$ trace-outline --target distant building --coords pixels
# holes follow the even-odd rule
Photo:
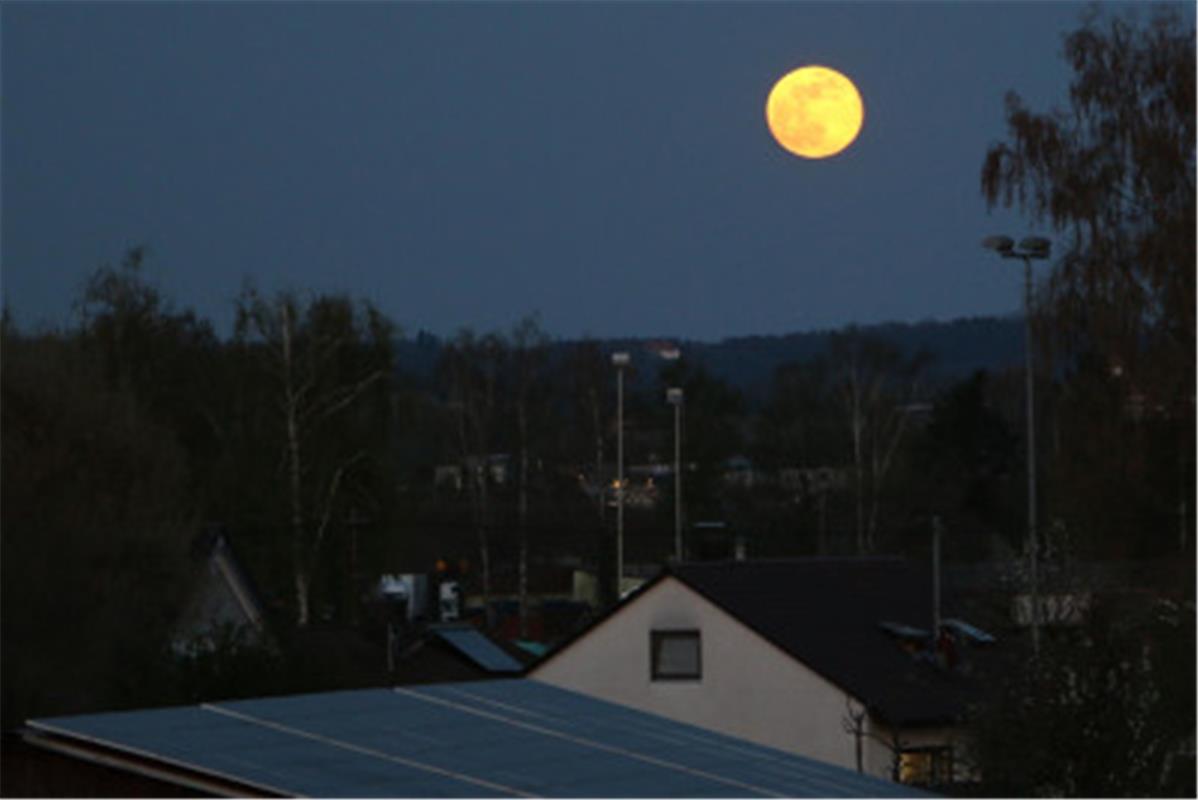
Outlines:
[[[763,482],[764,477],[747,457],[741,456],[734,456],[724,462],[722,478],[725,485],[748,489],[753,487]]]
[[[1038,585],[1039,622],[1046,629],[1067,629],[1085,625],[1098,607],[1128,618],[1152,616],[1161,604],[1193,602],[1196,564],[1190,559],[1166,559],[1094,562],[1063,559],[1050,559],[1040,564]],[[1031,626],[1033,605],[1027,566],[1016,559],[1004,562],[952,565],[945,569],[945,585],[961,600],[968,603],[970,615],[984,620],[989,628],[1023,634]]]
[[[492,454],[484,456],[471,455],[464,458],[458,463],[436,465],[434,469],[434,486],[438,488],[450,488],[457,492],[463,490],[465,476],[472,474],[477,475],[485,475],[490,484],[497,485],[504,485],[508,482],[511,471],[511,456],[507,454]]]
[[[671,361],[678,360],[681,356],[681,351],[678,345],[668,340],[653,340],[644,344],[644,349],[655,354],[662,359]]]
[[[784,468],[779,472],[778,479],[781,487],[801,498],[808,498],[818,496],[827,492],[845,490],[849,485],[849,469],[826,467],[815,468],[800,468],[796,467]]]
[[[195,648],[213,647],[221,637],[234,637],[243,644],[258,644],[264,642],[265,632],[264,607],[247,574],[233,551],[225,534],[216,528],[199,535],[193,544],[192,553],[198,573],[194,588],[175,627],[172,642],[173,649],[180,653]]]

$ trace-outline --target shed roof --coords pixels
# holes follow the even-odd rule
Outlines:
[[[438,625],[430,626],[430,632],[481,669],[491,673],[521,673],[524,665],[482,632],[471,625],[458,625]]]
[[[224,792],[322,796],[603,796],[607,797],[728,796],[922,796],[919,791],[530,680],[518,679],[403,688],[362,690],[204,704],[196,706],[32,720],[27,728],[30,741],[77,755],[167,777],[188,785]]]

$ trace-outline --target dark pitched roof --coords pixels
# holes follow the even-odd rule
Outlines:
[[[928,566],[896,558],[841,559],[823,558],[795,560],[692,563],[676,565],[666,571],[799,661],[865,703],[877,715],[890,723],[923,724],[952,721],[960,716],[972,694],[972,682],[962,673],[947,670],[908,652],[879,623],[888,622],[929,630],[932,624],[932,580]],[[952,616],[952,606],[942,600],[942,616]]]

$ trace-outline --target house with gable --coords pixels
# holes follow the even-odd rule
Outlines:
[[[935,643],[930,634],[936,613],[930,566],[896,558],[705,562],[673,565],[530,669],[532,679],[872,775],[929,787],[968,780],[961,721],[975,690],[970,668],[994,642],[993,636],[946,614]]]
[[[248,574],[243,567],[224,532],[216,526],[198,535],[192,544],[192,559],[196,566],[195,582],[174,630],[172,648],[180,654],[198,646],[202,649],[215,647],[221,638],[231,635],[244,644],[261,644],[267,641],[265,607]]]

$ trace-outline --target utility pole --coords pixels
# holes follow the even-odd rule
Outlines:
[[[674,461],[675,483],[675,560],[680,564],[683,560],[682,519],[682,482],[681,459],[681,417],[683,402],[683,389],[677,387],[667,388],[667,402],[674,406],[674,442],[675,446]]]
[[[617,352],[612,354],[612,362],[617,371],[617,484],[616,488],[617,504],[617,543],[616,602],[620,602],[622,591],[624,568],[623,530],[624,524],[624,466],[623,437],[624,433],[623,406],[624,369],[630,364],[630,355],[626,352]]]
[[[933,651],[935,652],[939,642],[941,622],[941,606],[940,565],[941,536],[942,528],[939,516],[932,516],[932,523],[932,631]]]

